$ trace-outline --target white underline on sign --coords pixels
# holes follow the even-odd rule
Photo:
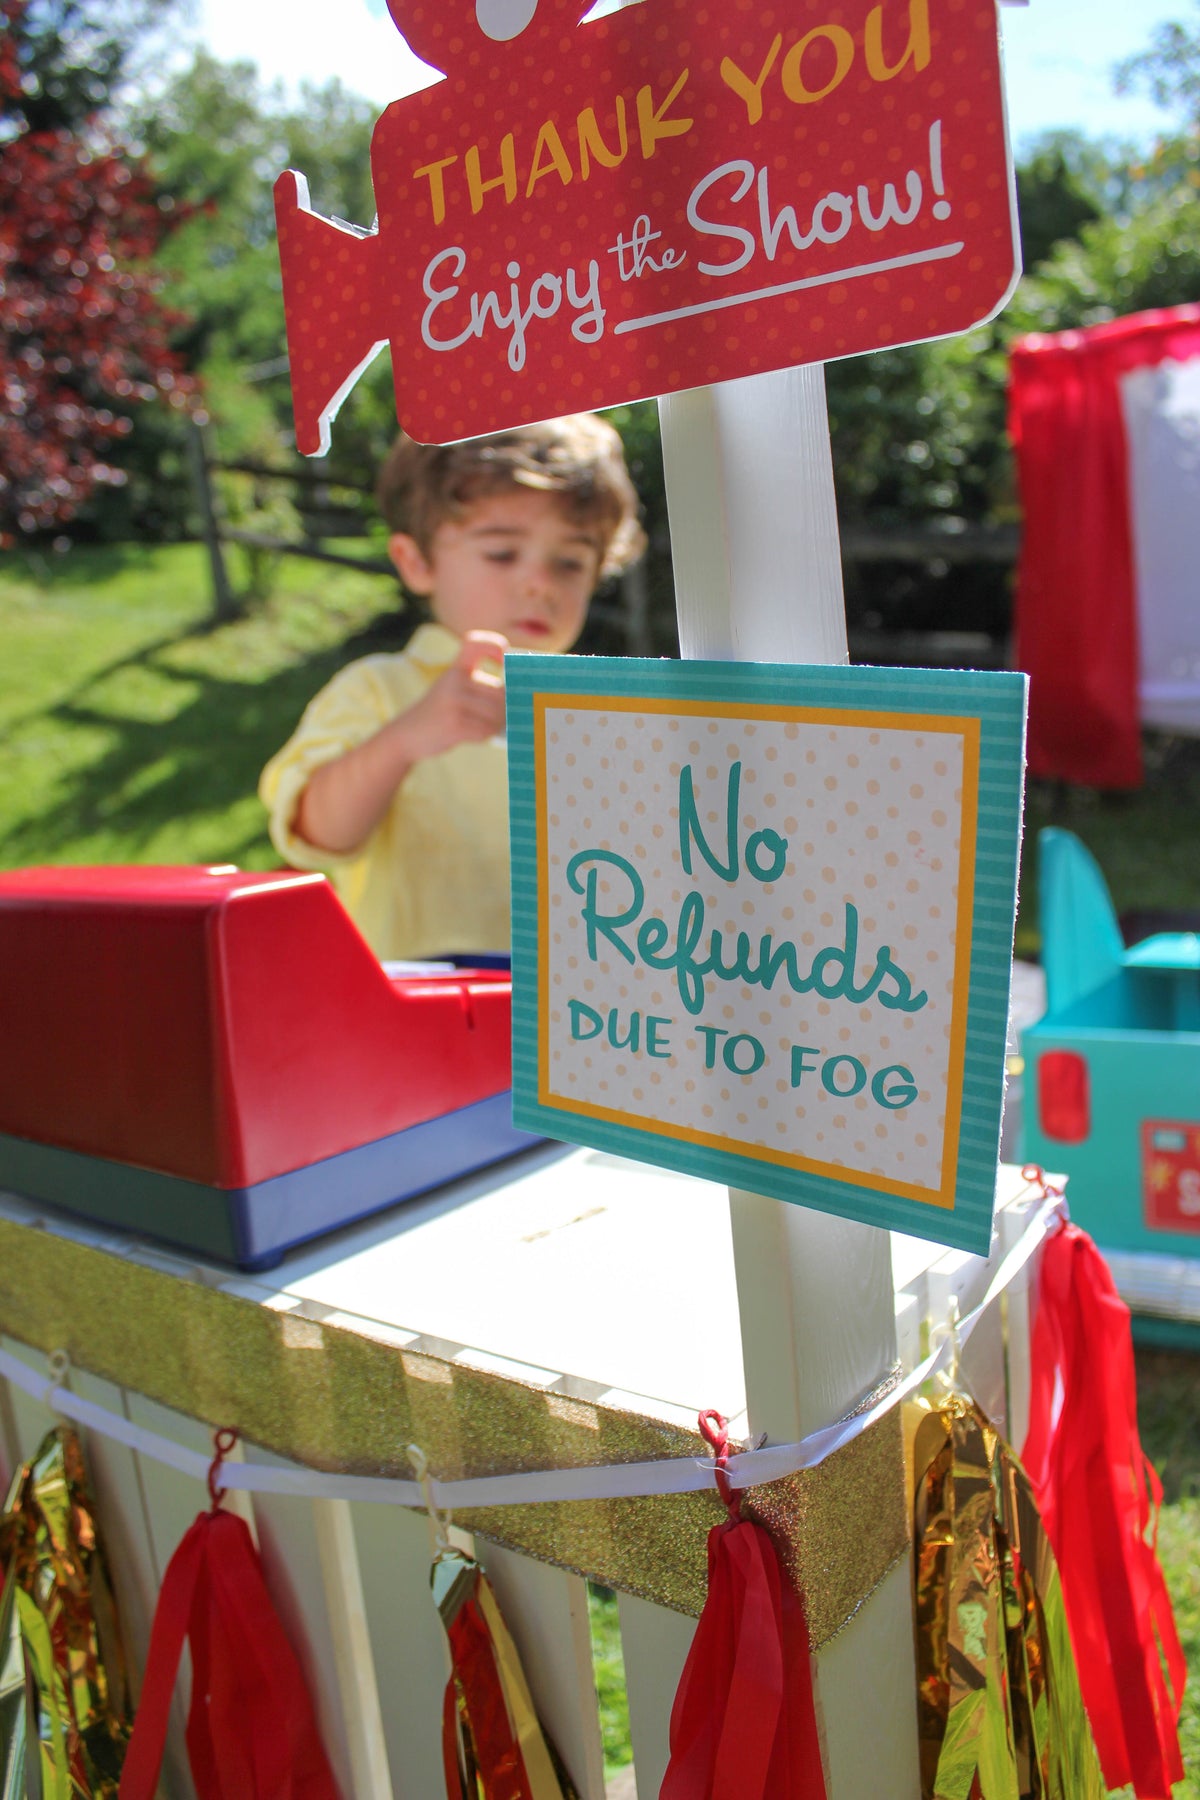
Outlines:
[[[614,328],[614,336],[734,306],[753,303],[799,291],[856,279],[957,256],[966,246],[959,242],[930,250],[810,277],[779,285],[750,291],[618,323]]]

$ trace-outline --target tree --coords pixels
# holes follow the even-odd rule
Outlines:
[[[24,0],[3,0],[12,35],[0,71],[0,391],[0,538],[63,526],[99,485],[121,481],[110,452],[129,432],[135,408],[160,396],[184,406],[194,387],[169,339],[175,320],[158,301],[159,280],[146,265],[169,225],[146,171],[96,122],[36,129],[29,121],[33,87],[25,55],[30,11]],[[74,90],[76,70],[67,68],[62,91]],[[37,81],[49,80],[43,62]]]
[[[1151,149],[1111,159],[1100,215],[1080,227],[1073,241],[1062,242],[1023,285],[1007,318],[1010,335],[1029,330],[1052,331],[1085,326],[1143,311],[1192,303],[1200,296],[1200,58],[1200,28],[1178,21],[1158,25],[1146,50],[1120,64],[1115,76],[1119,91],[1144,88],[1160,106],[1178,115],[1178,130],[1166,133]]]
[[[18,10],[14,0],[5,0],[0,7],[0,94],[10,100],[20,91],[20,65],[18,60],[17,41],[13,26]]]
[[[1162,23],[1155,28],[1149,47],[1119,65],[1117,72],[1118,91],[1145,89],[1158,105],[1181,116],[1188,126],[1200,125],[1200,22],[1195,26],[1176,21]]]
[[[211,445],[222,459],[287,466],[294,441],[272,189],[275,177],[288,165],[305,169],[312,177],[314,202],[321,211],[368,223],[375,209],[370,173],[370,138],[378,109],[335,82],[303,86],[295,100],[263,82],[252,63],[224,64],[202,51],[131,110],[130,125],[161,185],[187,217],[159,254],[166,298],[189,317],[179,345],[203,379]],[[191,508],[185,461],[168,419],[146,417],[124,458],[131,479],[122,508],[106,507],[105,529],[122,530],[129,500],[136,497],[138,519],[155,507],[155,527],[167,534],[184,530]],[[347,406],[335,435],[329,479],[368,483],[396,432],[389,362],[382,357]],[[220,507],[229,523],[286,538],[299,536],[300,526],[283,486],[227,471],[217,478]]]
[[[184,344],[190,359],[222,386],[260,373],[263,365],[278,362],[286,346],[272,192],[275,176],[289,164],[312,169],[321,208],[368,222],[374,209],[369,170],[370,135],[377,109],[333,82],[321,88],[303,86],[295,109],[286,106],[278,90],[264,89],[252,63],[222,64],[203,50],[130,120],[161,187],[187,215],[160,258],[171,302],[190,316]],[[286,397],[286,379],[282,377],[277,396]]]
[[[1037,143],[1016,172],[1023,267],[1031,270],[1044,261],[1058,243],[1078,236],[1083,225],[1101,216],[1102,208],[1099,197],[1089,190],[1089,172],[1095,180],[1095,165],[1088,171],[1084,165],[1091,147],[1074,134],[1051,133]]]
[[[176,8],[177,0],[106,0],[103,8],[83,0],[7,0],[0,10],[8,22],[3,52],[14,66],[9,70],[5,116],[10,134],[15,119],[21,128],[33,132],[76,131],[117,103],[131,79],[142,77],[157,45],[157,29]]]
[[[1143,210],[1128,216],[1106,217],[1084,228],[1079,242],[1063,245],[1022,288],[1009,317],[1012,334],[1022,331],[1055,331],[1091,325],[1146,310],[1194,303],[1200,293],[1200,216],[1195,186],[1186,180]]]

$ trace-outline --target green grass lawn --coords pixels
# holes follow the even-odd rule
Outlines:
[[[404,640],[397,588],[386,579],[294,559],[284,561],[275,595],[242,618],[216,627],[210,622],[205,555],[198,546],[75,548],[49,563],[42,581],[19,555],[0,556],[0,864],[231,861],[248,868],[269,867],[278,860],[268,841],[255,788],[261,766],[286,738],[307,701],[349,657]]]
[[[71,550],[36,567],[19,554],[0,555],[0,868],[38,863],[229,862],[256,869],[276,863],[254,788],[262,765],[287,736],[307,701],[350,657],[401,644],[408,633],[395,587],[385,579],[288,558],[281,564],[273,596],[230,624],[211,624],[204,552],[194,545]],[[1118,910],[1200,909],[1200,747],[1164,741],[1152,743],[1147,786],[1137,795],[1106,797],[1037,785],[1029,793],[1018,951],[1036,952],[1033,846],[1037,827],[1056,822],[1079,832],[1105,868]],[[1174,1800],[1200,1800],[1200,1361],[1139,1350],[1140,1401],[1146,1446],[1163,1473],[1166,1496],[1159,1542],[1195,1684],[1185,1703],[1184,1735],[1189,1774]],[[617,1765],[628,1756],[616,1669],[606,1675],[606,1754]],[[600,1600],[598,1626],[612,1635],[611,1601]]]
[[[1200,914],[1200,741],[1152,736],[1147,743],[1145,787],[1128,794],[1102,794],[1049,782],[1031,782],[1027,793],[1020,907],[1016,940],[1017,955],[1036,956],[1039,941],[1036,920],[1036,837],[1041,828],[1052,824],[1072,830],[1092,850],[1105,874],[1118,914],[1159,911]]]
[[[1164,1499],[1159,1526],[1159,1556],[1171,1598],[1189,1673],[1179,1728],[1186,1778],[1174,1788],[1174,1800],[1200,1800],[1200,1356],[1140,1347],[1136,1349],[1139,1428],[1144,1448],[1157,1469],[1163,1484]]]
[[[616,1594],[601,1585],[588,1583],[588,1602],[600,1726],[606,1779],[610,1778],[632,1762],[629,1714]]]

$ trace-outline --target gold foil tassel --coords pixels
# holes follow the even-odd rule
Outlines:
[[[921,1402],[912,1437],[915,1486],[914,1553],[918,1712],[923,1800],[1103,1800],[1106,1792],[1081,1698],[1056,1565],[1025,1474],[1015,1456],[972,1400],[953,1393],[932,1409]]]
[[[23,1800],[28,1792],[47,1800],[115,1800],[131,1721],[126,1672],[107,1567],[99,1539],[78,1436],[69,1426],[58,1425],[47,1434],[34,1457],[15,1475],[0,1524],[0,1800]]]
[[[542,1800],[578,1800],[559,1758],[538,1720],[517,1651],[483,1570],[472,1558],[453,1548],[442,1548],[431,1570],[431,1586],[450,1644],[453,1668],[447,1692],[444,1747],[449,1800]]]

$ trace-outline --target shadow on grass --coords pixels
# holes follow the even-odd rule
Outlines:
[[[199,641],[218,628],[217,621],[190,623],[179,630],[138,646],[135,651],[92,670],[72,688],[61,694],[53,707],[35,707],[28,711],[11,716],[0,731],[0,747],[15,741],[23,731],[42,722],[77,723],[84,719],[91,725],[102,721],[107,728],[115,721],[110,713],[90,712],[85,703],[87,695],[115,676],[134,668],[152,669],[156,675],[174,679],[194,679],[159,661],[163,653],[185,643]]]
[[[0,863],[10,866],[69,860],[77,845],[91,838],[120,836],[123,860],[134,861],[161,833],[191,816],[220,817],[254,794],[263,765],[289,736],[307,703],[337,670],[356,657],[401,647],[413,627],[402,615],[387,615],[344,642],[312,654],[263,680],[173,667],[163,653],[210,634],[217,622],[205,622],[154,642],[97,670],[52,706],[26,714],[11,723],[0,742],[44,728],[103,733],[108,745],[87,765],[61,774],[53,809],[17,823],[0,843]],[[189,696],[171,718],[136,718],[111,710],[94,698],[112,677],[139,669],[187,687]],[[261,823],[220,845],[221,859],[238,860],[247,850],[265,845],[265,815]]]

